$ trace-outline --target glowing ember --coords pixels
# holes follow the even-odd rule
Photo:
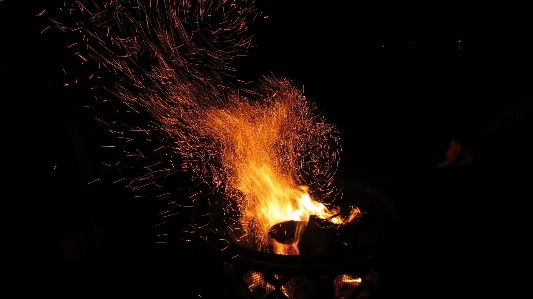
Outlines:
[[[249,290],[258,298],[264,298],[266,295],[275,290],[275,286],[267,282],[263,274],[259,272],[253,271],[249,271],[242,277]]]
[[[341,274],[334,279],[333,284],[334,288],[335,298],[350,298],[352,295],[362,283],[363,281],[361,278],[351,274]],[[368,296],[360,296],[356,298],[365,298]]]
[[[242,216],[241,222],[246,234],[253,236],[260,249],[266,250],[275,245],[275,252],[285,254],[298,254],[296,245],[287,246],[273,242],[268,236],[269,229],[275,224],[286,220],[307,221],[311,214],[338,224],[342,222],[341,217],[331,217],[337,212],[312,199],[311,194],[322,199],[334,199],[340,192],[331,184],[338,164],[340,150],[338,132],[320,116],[298,88],[286,79],[267,77],[260,86],[245,93],[223,81],[224,72],[232,70],[228,62],[245,51],[251,42],[246,33],[245,17],[256,13],[251,1],[99,1],[79,0],[65,7],[65,11],[77,10],[90,16],[82,29],[77,21],[72,30],[82,33],[91,57],[119,78],[112,93],[134,111],[147,111],[154,117],[155,123],[149,134],[156,134],[184,159],[186,167],[212,186],[213,190],[235,200]],[[68,26],[60,25],[62,29],[69,30]],[[353,212],[350,221],[358,213]]]

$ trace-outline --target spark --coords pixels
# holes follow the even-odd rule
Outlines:
[[[179,205],[180,207],[187,208],[194,208],[194,206],[190,205]]]
[[[41,34],[42,34],[48,30],[51,26],[48,26],[44,28],[40,33]]]
[[[165,193],[157,196],[159,200],[160,199],[165,198],[171,195],[169,194],[171,193]]]
[[[94,180],[87,183],[87,185],[90,185],[99,181],[100,181],[100,178],[98,178]]]
[[[161,216],[161,218],[166,218],[180,214],[181,213],[178,212],[174,213],[166,215]]]
[[[149,114],[154,122],[145,128],[131,128],[130,132],[143,132],[146,136],[164,140],[165,146],[184,159],[181,166],[194,174],[193,180],[204,182],[215,192],[221,193],[237,202],[237,209],[242,213],[245,235],[257,236],[259,242],[265,242],[266,227],[258,222],[261,192],[267,190],[285,206],[294,206],[295,198],[303,193],[300,186],[305,185],[312,195],[322,199],[331,198],[340,192],[331,184],[340,158],[340,139],[337,129],[317,113],[317,108],[304,96],[304,88],[299,88],[294,81],[272,75],[264,76],[256,86],[243,90],[236,86],[244,81],[235,77],[232,62],[237,57],[246,55],[251,43],[246,20],[255,13],[254,0],[216,1],[115,0],[111,1],[74,0],[70,5],[66,5],[64,11],[71,13],[76,10],[88,20],[76,20],[68,26],[56,21],[58,29],[79,34],[88,51],[73,53],[85,63],[91,61],[115,77],[115,85],[109,91],[132,112]],[[150,169],[151,173],[133,180],[128,186],[134,190],[140,190],[148,186],[159,186],[154,180],[155,169]],[[145,157],[140,151],[125,151],[126,156]],[[272,186],[279,186],[289,195],[278,195]],[[191,198],[195,199],[201,192],[192,192]],[[106,121],[95,119],[109,126]]]
[[[80,54],[77,54],[78,57],[84,61],[82,62],[87,62],[88,61],[85,57]]]
[[[106,122],[98,118],[96,118],[94,119],[106,125],[107,126],[108,126],[110,125]]]
[[[113,184],[116,184],[126,179],[127,178],[122,178],[120,179],[119,179],[113,182]]]

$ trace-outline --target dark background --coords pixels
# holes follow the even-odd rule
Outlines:
[[[520,206],[529,198],[530,174],[518,164],[496,169],[486,165],[446,169],[438,169],[452,136],[472,136],[511,104],[531,96],[533,25],[525,7],[458,3],[357,3],[313,4],[309,1],[258,1],[258,8],[269,18],[258,19],[250,25],[255,45],[249,56],[236,61],[240,77],[251,81],[270,73],[296,80],[305,88],[305,94],[341,132],[343,150],[340,167],[371,174],[393,183],[411,196],[418,212],[417,227],[404,243],[383,260],[383,296],[405,294],[416,297],[465,292],[469,295],[498,291],[506,295],[521,288],[524,277],[514,273],[528,262],[526,241],[527,213]],[[76,82],[76,78],[88,78],[79,68],[79,62],[67,48],[72,37],[53,28],[40,32],[52,23],[45,17],[35,17],[43,9],[53,10],[62,1],[0,1],[0,95],[3,105],[2,129],[4,164],[2,214],[2,233],[8,252],[2,259],[6,274],[28,289],[45,286],[56,292],[97,293],[109,290],[118,294],[146,291],[188,298],[217,297],[220,288],[224,289],[216,279],[216,261],[190,243],[182,243],[180,215],[160,227],[163,208],[149,191],[139,192],[125,187],[126,182],[142,170],[134,159],[117,167],[103,165],[123,159],[123,150],[134,150],[108,132],[109,127],[96,120],[128,119],[95,102],[92,108],[81,108],[95,97],[90,87],[100,85],[97,79]],[[57,240],[79,237],[80,231],[94,252],[84,256],[84,262],[65,273],[58,268],[60,258],[53,244]],[[213,287],[200,287],[199,279],[205,275]],[[185,196],[172,186],[174,196]],[[101,148],[116,143],[118,148]]]

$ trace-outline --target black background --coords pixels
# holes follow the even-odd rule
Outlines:
[[[351,1],[314,4],[308,1],[258,1],[263,16],[250,24],[255,44],[249,56],[236,61],[240,78],[255,80],[271,72],[297,81],[329,121],[338,125],[342,138],[341,167],[371,174],[392,182],[412,196],[419,215],[417,230],[385,260],[383,296],[407,294],[412,297],[432,297],[437,294],[485,294],[495,291],[505,294],[520,289],[522,279],[514,272],[527,263],[522,242],[527,236],[522,229],[526,225],[522,202],[528,198],[529,176],[517,175],[523,169],[515,165],[502,171],[480,166],[446,169],[438,169],[451,138],[476,132],[507,107],[531,95],[532,65],[532,21],[524,6],[459,3],[387,3],[377,0],[370,4]],[[70,37],[53,28],[41,33],[51,23],[47,18],[35,16],[44,9],[53,10],[62,1],[26,1],[0,0],[0,98],[3,104],[4,194],[2,202],[2,230],[10,253],[1,259],[14,265],[6,271],[29,289],[41,283],[58,292],[100,293],[105,291],[134,294],[139,291],[195,298],[199,296],[216,298],[223,289],[216,280],[215,262],[192,244],[178,242],[183,236],[174,230],[180,221],[166,227],[157,227],[161,207],[154,198],[138,199],[133,191],[113,182],[124,169],[104,169],[95,162],[121,159],[123,153],[116,149],[104,149],[100,146],[118,142],[94,118],[108,119],[114,117],[95,109],[80,108],[93,97],[87,89],[93,82],[85,81],[73,87],[80,63],[67,48]],[[50,270],[52,259],[41,244],[68,236],[87,222],[87,214],[96,215],[106,228],[106,239],[101,253],[66,274]],[[199,279],[205,275],[212,287],[202,287]],[[97,207],[93,214],[87,212],[86,202]],[[79,133],[71,133],[73,121]],[[105,178],[94,184],[86,183],[98,178]],[[170,234],[163,240],[158,234]]]

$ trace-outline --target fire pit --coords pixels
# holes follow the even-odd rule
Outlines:
[[[335,184],[343,189],[344,194],[343,199],[351,205],[359,206],[362,216],[356,221],[341,226],[329,225],[319,219],[310,220],[302,235],[299,255],[285,255],[270,253],[258,250],[240,230],[237,219],[239,216],[232,207],[233,202],[219,195],[208,196],[197,200],[191,219],[200,243],[210,248],[219,256],[225,271],[228,283],[233,285],[237,294],[244,298],[370,298],[374,289],[378,287],[379,275],[374,266],[375,259],[391,249],[406,235],[413,226],[414,212],[410,198],[396,188],[382,180],[358,173],[339,173],[335,176]]]

